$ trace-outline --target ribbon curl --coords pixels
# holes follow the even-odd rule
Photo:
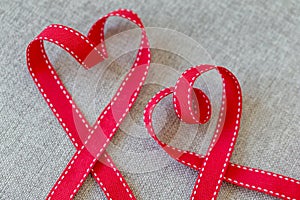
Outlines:
[[[235,76],[225,68],[220,66],[206,65],[199,65],[186,70],[178,80],[175,87],[166,88],[157,93],[149,102],[146,107],[144,113],[144,121],[147,129],[152,138],[175,160],[198,171],[198,176],[190,198],[192,200],[213,200],[217,198],[223,180],[230,183],[246,188],[268,194],[272,196],[284,199],[293,200],[300,199],[300,181],[275,173],[231,163],[230,160],[239,130],[242,108],[242,94],[240,86]],[[173,103],[176,114],[183,121],[187,123],[200,124],[206,123],[209,119],[211,115],[211,110],[210,101],[203,91],[197,88],[192,88],[197,77],[206,72],[213,69],[217,70],[222,77],[223,85],[222,103],[219,115],[218,122],[215,132],[206,155],[201,155],[171,146],[159,140],[154,131],[152,123],[152,114],[155,107],[162,99],[173,93]]]
[[[29,71],[34,81],[42,95],[75,147],[76,152],[49,193],[46,199],[73,199],[90,172],[109,200],[116,199],[135,199],[132,191],[106,151],[108,144],[134,103],[146,78],[150,63],[150,48],[144,26],[138,16],[130,10],[121,9],[112,12],[97,21],[92,27],[87,37],[73,29],[62,25],[54,24],[47,27],[28,45],[26,57]],[[160,146],[174,159],[198,171],[199,173],[191,195],[191,200],[213,200],[217,198],[222,182],[226,181],[236,185],[284,199],[300,199],[300,181],[275,173],[231,163],[230,160],[239,130],[242,107],[242,94],[240,86],[235,76],[224,67],[209,65],[199,65],[186,70],[178,80],[175,87],[167,88],[157,93],[148,103],[144,112],[144,121],[149,133]],[[142,29],[142,37],[137,56],[130,70],[110,102],[104,109],[93,126],[89,125],[87,121],[58,76],[45,51],[43,41],[51,42],[64,49],[82,65],[87,69],[100,62],[108,56],[104,41],[104,25],[110,16],[118,16],[130,20]],[[200,124],[206,123],[211,118],[211,105],[208,97],[202,90],[193,87],[195,80],[202,74],[214,69],[222,76],[223,86],[222,104],[219,115],[218,123],[208,151],[206,155],[201,155],[173,147],[159,140],[153,129],[151,115],[157,103],[168,95],[173,94],[173,103],[176,114],[183,121],[187,123]]]

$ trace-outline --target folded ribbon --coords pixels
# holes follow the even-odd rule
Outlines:
[[[53,24],[44,29],[29,45],[27,49],[27,64],[31,75],[40,92],[66,132],[76,148],[76,152],[55,184],[48,195],[46,199],[72,199],[80,188],[90,172],[104,192],[108,199],[135,199],[132,192],[124,179],[113,163],[111,158],[105,150],[120,124],[133,105],[138,95],[147,75],[150,63],[150,52],[148,40],[143,24],[137,15],[129,10],[121,9],[112,12],[97,21],[90,30],[87,37],[73,29],[62,25]],[[104,26],[107,19],[112,16],[119,16],[129,20],[138,25],[142,33],[142,37],[137,56],[130,70],[124,79],[116,94],[102,112],[93,126],[90,126],[82,113],[63,84],[49,60],[45,52],[43,41],[47,41],[55,44],[65,50],[86,68],[90,68],[107,57],[104,41]]]
[[[279,198],[293,200],[300,199],[300,181],[278,174],[262,170],[234,164],[229,162],[236,140],[239,129],[242,109],[242,95],[240,86],[235,76],[224,67],[209,65],[200,65],[186,70],[178,80],[175,86],[160,91],[150,100],[145,109],[144,114],[144,121],[149,133],[152,137],[171,157],[184,164],[200,172],[199,173],[191,195],[191,200],[212,200],[216,199],[223,180],[239,186],[265,193]],[[223,85],[222,103],[216,129],[207,153],[206,155],[200,155],[171,146],[159,140],[154,131],[152,123],[152,113],[158,102],[167,96],[173,93],[173,102],[175,111],[178,117],[183,121],[189,123],[197,123],[202,124],[207,122],[211,115],[211,110],[210,101],[203,91],[197,88],[192,88],[197,77],[206,72],[215,68],[222,77]]]
[[[44,29],[29,45],[27,49],[27,66],[36,85],[63,128],[76,148],[76,152],[55,184],[46,199],[72,199],[76,194],[90,172],[104,192],[108,199],[136,199],[126,182],[108,154],[105,150],[116,131],[135,101],[146,78],[150,63],[150,52],[148,40],[143,24],[137,15],[129,10],[120,9],[112,12],[97,21],[90,30],[87,37],[71,28],[61,25],[53,24]],[[261,192],[284,199],[300,199],[300,181],[275,173],[230,163],[231,157],[239,129],[242,109],[242,94],[238,81],[234,75],[222,66],[200,65],[191,68],[184,72],[174,87],[166,88],[155,95],[149,102],[144,112],[144,121],[150,134],[159,145],[173,158],[199,172],[191,197],[192,200],[200,199],[207,200],[216,199],[223,180],[253,190]],[[124,79],[116,94],[102,112],[93,126],[89,125],[84,116],[73,100],[54,69],[45,52],[43,41],[54,43],[65,50],[87,69],[100,62],[107,57],[104,39],[104,26],[109,16],[119,16],[127,19],[137,24],[142,31],[142,37],[137,56],[129,72]],[[153,129],[151,116],[155,106],[158,102],[169,94],[173,94],[173,103],[177,116],[183,121],[189,123],[204,124],[211,118],[211,106],[207,95],[199,89],[192,87],[196,79],[202,74],[215,68],[223,79],[223,88],[222,103],[219,115],[217,127],[206,155],[200,155],[173,147],[159,140]]]

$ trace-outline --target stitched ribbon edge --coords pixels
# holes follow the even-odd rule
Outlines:
[[[75,139],[70,132],[63,120],[59,115],[39,82],[36,74],[33,72],[34,70],[30,63],[31,55],[30,48],[32,44],[39,40],[45,39],[58,45],[66,50],[79,62],[88,69],[88,66],[84,63],[82,58],[76,54],[70,48],[65,46],[64,44],[50,38],[40,36],[33,41],[33,42],[29,44],[27,51],[27,61],[29,70],[32,77],[39,89],[51,109],[56,116],[63,127],[68,134],[75,147],[84,147],[83,145],[79,145],[76,141],[80,141]],[[138,56],[141,56],[143,49],[149,52],[142,61],[146,61],[146,72],[147,72],[149,67],[150,61],[150,56],[149,45],[147,37],[140,19],[136,16],[137,18],[131,17],[133,16],[127,17],[128,13],[131,13],[133,15],[137,15],[130,10],[120,9],[121,10],[114,11],[104,17],[105,18],[112,16],[120,16],[124,18],[127,18],[135,23],[142,28],[145,41],[142,40],[141,48],[139,50]],[[51,25],[45,29],[54,28],[58,28],[73,33],[79,37],[96,50],[99,55],[103,58],[99,50],[94,47],[94,45],[84,36],[79,33],[73,29],[60,25]],[[46,57],[46,55],[42,55],[46,59],[45,64],[49,64],[51,72],[57,81],[58,85],[59,83],[63,92],[64,90],[65,96],[70,98],[70,103],[76,107],[72,102],[71,96],[64,87],[56,73],[53,69],[49,61]],[[129,193],[129,197],[130,199],[134,198],[127,184],[122,177],[115,167],[113,167],[111,161],[110,166],[114,173],[118,175],[118,180],[120,180],[121,185],[125,187],[126,185],[126,192]],[[93,174],[96,179],[98,183],[104,191],[106,195],[109,199],[112,199],[108,192],[106,192],[105,187],[101,183],[96,175],[97,173],[93,172]],[[77,191],[77,188],[79,188],[83,182],[81,178],[80,184],[74,190],[72,195],[69,197],[72,198]],[[73,158],[78,158],[82,151],[82,149],[77,151]],[[40,50],[44,52],[43,43],[40,40]],[[134,64],[134,67],[138,66],[139,57],[138,57]],[[55,192],[51,191],[48,197],[49,200],[54,193]],[[122,187],[120,187],[120,190],[114,188],[114,192],[122,191]],[[91,29],[90,33],[95,30],[96,23]],[[82,121],[84,122],[84,118],[80,111],[78,115],[81,115]],[[55,190],[59,187],[55,184],[52,190]],[[138,88],[137,93],[138,93],[142,84],[140,84]],[[146,73],[145,73],[142,79],[145,80]],[[104,37],[104,34],[100,34],[101,37]],[[72,164],[73,159],[69,162]],[[99,30],[103,31],[103,27]],[[93,34],[89,34],[90,38]],[[57,183],[60,183],[60,178]],[[63,173],[61,177],[64,177]],[[108,157],[107,161],[110,160]],[[104,48],[102,48],[102,53]],[[62,198],[60,196],[58,199]],[[66,166],[70,167],[71,165]],[[124,195],[121,196],[124,198]],[[100,19],[98,22],[102,20]],[[133,103],[132,101],[131,107]],[[84,175],[86,176],[86,172]]]
[[[271,172],[249,167],[244,166],[228,162],[230,163],[225,171],[224,169],[224,175],[222,179],[230,183],[246,188],[260,192],[265,193],[272,196],[284,199],[300,199],[300,181],[295,179]],[[201,170],[206,157],[202,155],[197,154],[193,152],[185,151],[169,145],[159,140],[154,131],[152,123],[152,114],[155,107],[162,99],[171,94],[174,94],[177,84],[181,81],[177,81],[176,86],[174,87],[166,88],[160,91],[156,94],[152,98],[148,103],[144,111],[144,122],[147,129],[150,135],[172,158],[185,165],[198,171]],[[177,116],[181,117],[181,112],[175,109],[179,107],[178,104],[178,99],[173,97],[174,106]],[[213,199],[217,197],[217,193],[211,198],[203,198],[202,194],[197,196],[193,195],[191,198],[198,199]],[[195,67],[192,67],[184,72],[183,75],[188,73]],[[197,181],[194,188],[194,190],[197,186]],[[205,104],[205,100],[204,102],[198,102]],[[195,117],[195,121],[197,120]]]

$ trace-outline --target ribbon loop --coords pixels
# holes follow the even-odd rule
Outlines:
[[[27,62],[28,68],[33,79],[51,109],[68,135],[70,139],[76,148],[76,152],[57,181],[48,195],[46,199],[72,199],[76,194],[79,189],[90,172],[109,199],[135,199],[131,190],[105,150],[120,124],[131,108],[137,97],[147,75],[150,63],[150,50],[147,36],[141,21],[137,15],[130,10],[120,9],[112,12],[97,21],[92,27],[87,37],[68,27],[61,25],[50,25],[44,30],[28,45],[27,52]],[[121,85],[109,104],[105,108],[97,120],[94,126],[89,125],[89,124],[80,110],[75,103],[52,66],[45,52],[44,48],[43,41],[48,41],[57,45],[65,50],[87,69],[93,66],[107,57],[104,41],[104,36],[103,32],[106,19],[112,16],[119,16],[127,19],[138,25],[142,31],[142,37],[136,58],[130,70],[123,80]]]
[[[300,199],[300,181],[278,174],[258,169],[230,163],[230,159],[239,129],[241,114],[242,99],[241,90],[237,80],[233,74],[223,67],[208,65],[200,65],[186,70],[178,80],[175,87],[166,88],[157,93],[149,102],[145,108],[144,117],[144,121],[147,129],[152,138],[174,159],[183,164],[198,171],[199,173],[190,199],[201,200],[209,200],[216,199],[222,182],[224,180],[233,184],[253,190],[265,193],[279,198],[292,200]],[[196,90],[193,85],[197,77],[212,69],[216,69],[222,77],[223,85],[223,90],[222,105],[219,116],[217,127],[208,151],[206,155],[201,155],[171,146],[159,140],[154,131],[152,124],[152,114],[155,107],[162,99],[173,93],[173,98],[174,108],[178,117],[182,120],[188,123],[202,123],[206,121],[201,118],[207,111],[203,112],[203,108],[210,105],[209,99],[197,97]],[[199,104],[198,107],[192,106],[191,102]],[[194,109],[201,109],[201,114]]]
[[[211,107],[209,99],[203,91],[197,88],[192,87],[197,77],[214,67],[210,65],[200,65],[201,69],[194,67],[187,70],[182,74],[176,83],[173,96],[173,103],[175,111],[178,117],[182,120],[187,123],[196,124],[203,124],[207,122],[210,118],[211,114]]]
[[[29,72],[42,95],[61,125],[76,148],[76,152],[49,193],[46,199],[73,199],[90,172],[104,192],[108,199],[120,199],[129,200],[135,198],[127,183],[113,162],[106,150],[109,143],[136,100],[141,88],[145,81],[150,65],[150,48],[147,36],[141,20],[135,13],[126,9],[119,9],[106,15],[95,23],[91,28],[87,37],[73,29],[59,24],[53,24],[44,29],[28,46],[26,55]],[[160,146],[173,158],[179,162],[198,171],[198,176],[191,195],[191,200],[211,200],[216,199],[223,180],[236,185],[284,199],[293,200],[300,199],[300,181],[289,177],[262,170],[231,163],[230,160],[239,130],[242,108],[242,94],[240,86],[235,76],[224,67],[209,65],[199,65],[186,70],[178,80],[174,87],[167,88],[157,93],[148,103],[144,112],[144,121],[149,133]],[[93,127],[89,124],[63,84],[48,58],[44,48],[44,41],[48,41],[64,49],[82,65],[88,69],[107,58],[108,54],[105,46],[104,27],[108,18],[113,16],[118,16],[129,20],[137,25],[141,30],[142,37],[135,61],[123,80],[119,88],[108,104],[101,113]],[[207,153],[202,155],[173,147],[159,140],[154,131],[151,117],[156,104],[168,95],[173,94],[173,104],[176,114],[182,121],[193,124],[204,124],[211,118],[212,110],[209,98],[202,90],[193,87],[195,80],[202,74],[213,69],[217,70],[222,78],[223,87],[222,104],[219,114],[218,123]]]

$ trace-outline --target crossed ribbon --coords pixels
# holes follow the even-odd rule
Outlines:
[[[275,173],[231,163],[230,160],[239,130],[242,107],[242,95],[240,86],[235,76],[224,67],[209,65],[200,65],[186,70],[178,80],[175,86],[161,90],[150,100],[145,109],[144,116],[144,122],[149,133],[156,142],[174,159],[198,171],[199,173],[190,198],[192,200],[212,200],[216,199],[223,180],[236,185],[261,192],[284,199],[293,200],[300,199],[300,181]],[[152,124],[152,114],[155,107],[162,99],[173,93],[173,103],[176,114],[183,121],[187,123],[200,124],[206,123],[210,119],[211,113],[211,107],[209,99],[204,92],[197,88],[192,88],[195,81],[201,74],[214,69],[221,75],[223,83],[222,102],[217,125],[207,153],[206,155],[200,155],[193,152],[185,151],[169,145],[159,140],[154,131]]]
[[[29,45],[27,49],[27,64],[31,75],[35,83],[72,142],[76,148],[76,152],[55,184],[48,195],[46,199],[72,199],[80,188],[90,172],[104,192],[108,199],[135,199],[131,190],[105,150],[120,124],[133,105],[138,95],[147,75],[150,63],[150,52],[148,40],[143,24],[137,15],[129,10],[120,9],[112,12],[97,21],[90,30],[87,37],[73,29],[62,25],[51,25],[44,29]],[[44,48],[43,41],[47,41],[57,45],[65,50],[87,69],[100,62],[107,57],[104,39],[104,26],[107,19],[112,16],[119,16],[129,20],[136,24],[141,29],[142,37],[136,59],[127,75],[125,77],[117,92],[109,103],[104,109],[93,126],[89,124],[80,110],[63,84],[49,60]]]
[[[90,172],[109,200],[116,199],[135,199],[134,195],[121,174],[106,151],[108,144],[135,101],[147,75],[150,63],[150,52],[148,40],[143,24],[137,15],[129,10],[121,9],[112,12],[97,21],[92,27],[86,37],[74,29],[61,25],[53,24],[44,29],[29,45],[27,49],[27,65],[33,80],[49,106],[76,148],[76,152],[55,184],[46,199],[73,199]],[[145,109],[144,120],[149,133],[162,148],[173,158],[199,172],[192,194],[191,199],[198,199],[211,200],[216,199],[223,180],[250,189],[266,193],[270,195],[284,199],[300,199],[300,181],[278,174],[235,164],[229,162],[236,140],[239,129],[242,107],[242,96],[239,84],[234,75],[223,67],[208,65],[200,65],[189,69],[183,73],[174,87],[166,88],[155,95],[150,101]],[[118,16],[130,20],[141,28],[142,36],[137,56],[130,70],[110,102],[104,109],[93,126],[89,124],[58,76],[45,51],[43,41],[47,41],[55,44],[65,50],[87,69],[104,60],[107,56],[104,40],[104,25],[110,16]],[[206,155],[201,155],[176,148],[164,143],[157,138],[152,127],[151,117],[154,107],[158,102],[169,94],[173,94],[174,108],[178,117],[185,122],[200,124],[206,123],[211,117],[211,107],[209,99],[202,90],[192,87],[196,79],[202,74],[215,68],[223,78],[223,91],[222,104],[216,129],[208,151]]]

